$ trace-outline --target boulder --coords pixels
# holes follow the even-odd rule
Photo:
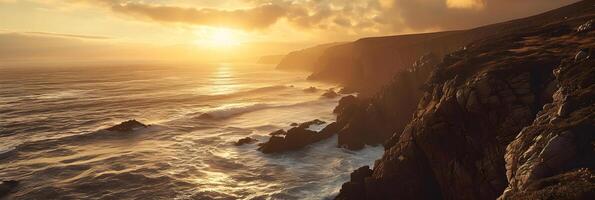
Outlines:
[[[318,133],[321,134],[322,137],[329,137],[333,135],[338,133],[339,132],[341,127],[335,122],[333,122],[329,124]]]
[[[339,96],[340,95],[333,90],[334,89],[330,89],[321,95],[323,96],[321,97],[330,98],[335,98]]]
[[[310,87],[303,90],[303,91],[307,93],[314,93],[318,91],[318,88],[312,86]]]
[[[250,144],[259,141],[250,137],[246,137],[244,138],[243,138],[239,140],[235,143],[235,146],[241,146],[246,144]]]
[[[130,132],[141,128],[145,128],[149,126],[138,121],[133,119],[134,120],[129,120],[121,123],[119,124],[106,129],[106,130],[110,131],[123,132]]]
[[[314,120],[300,124],[298,127],[293,127],[286,132],[282,130],[279,130],[269,134],[272,135],[267,142],[259,144],[258,150],[266,154],[275,153],[280,153],[290,151],[298,150],[308,145],[321,141],[330,137],[337,132],[337,128],[336,123],[332,123],[326,126],[323,130],[319,132],[314,131],[307,129],[313,124],[324,124],[325,122],[318,120]]]
[[[299,124],[299,126],[298,127],[302,129],[308,129],[310,126],[315,125],[321,125],[327,123],[323,121],[318,119],[316,119],[311,121],[310,121]]]

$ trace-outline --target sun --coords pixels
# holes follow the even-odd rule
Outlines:
[[[241,44],[239,35],[240,35],[238,31],[232,29],[224,28],[216,28],[204,27],[196,30],[195,32],[197,39],[195,40],[195,44],[202,47],[221,48],[229,48],[238,46]]]

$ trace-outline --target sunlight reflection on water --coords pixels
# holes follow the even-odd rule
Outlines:
[[[238,147],[232,144],[240,138],[251,137],[263,142],[268,141],[270,132],[283,128],[287,129],[292,122],[304,122],[316,118],[329,122],[335,119],[331,111],[339,99],[320,98],[321,93],[334,85],[306,81],[306,75],[275,71],[269,68],[244,67],[223,63],[212,68],[150,69],[93,69],[89,68],[84,72],[63,73],[59,72],[33,73],[17,78],[15,73],[0,73],[0,82],[4,87],[0,87],[0,113],[7,117],[0,117],[0,134],[5,134],[0,140],[0,180],[22,180],[21,189],[14,195],[20,199],[257,199],[328,199],[337,193],[342,183],[348,179],[350,171],[362,165],[369,165],[382,154],[382,147],[370,147],[358,152],[350,152],[336,147],[336,137],[307,147],[301,150],[280,155],[266,155],[259,152],[257,143]],[[150,128],[129,133],[112,133],[98,130],[132,118],[151,124]],[[317,93],[306,93],[302,90],[312,86],[322,89]],[[211,118],[201,118],[207,112]]]
[[[228,64],[220,64],[215,70],[209,77],[210,84],[209,90],[209,94],[214,95],[230,94],[238,91],[240,85],[236,79],[236,75],[233,67]]]

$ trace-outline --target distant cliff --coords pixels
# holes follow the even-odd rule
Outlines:
[[[281,70],[300,71],[307,71],[312,72],[316,70],[319,65],[318,60],[323,53],[330,47],[342,44],[343,43],[328,43],[292,52],[288,54],[281,60],[277,66],[277,69]]]
[[[417,39],[429,40],[450,38],[452,43],[437,47],[432,43],[428,48],[436,50],[445,49],[467,39],[458,38],[471,33],[485,33],[469,40],[465,47],[447,54],[433,66],[430,59],[419,59],[417,63],[427,63],[421,72],[418,64],[388,79],[390,83],[368,98],[345,97],[336,109],[338,123],[342,126],[339,136],[339,145],[353,149],[363,148],[363,144],[385,144],[385,153],[374,165],[372,169],[366,166],[352,172],[350,181],[344,184],[337,200],[392,199],[595,199],[595,150],[592,146],[595,142],[595,63],[593,52],[595,45],[595,1],[588,0],[532,17],[461,32],[441,33],[432,39],[427,35]],[[353,46],[347,48],[344,44],[342,51],[328,49],[326,57],[333,51],[338,55],[335,60],[347,55],[365,54],[372,51]],[[370,63],[362,63],[359,68],[366,68],[362,76],[349,79],[351,84],[370,79],[376,72]],[[377,60],[362,56],[354,60],[370,62]],[[346,62],[335,66],[354,67]],[[407,43],[414,46],[431,43],[422,42],[417,44]],[[427,81],[416,81],[425,76]],[[315,76],[326,78],[320,72]],[[413,107],[409,101],[417,101]],[[391,137],[385,141],[377,139]],[[355,49],[362,52],[353,54]]]
[[[404,70],[411,66],[419,57],[431,53],[441,57],[455,51],[463,48],[470,43],[485,39],[489,37],[514,32],[536,24],[540,24],[565,18],[564,14],[550,12],[538,16],[490,25],[467,30],[393,36],[365,38],[352,42],[342,44],[326,45],[307,51],[299,51],[295,52],[279,65],[281,69],[296,69],[313,72],[309,79],[339,83],[357,90],[365,95],[372,95],[391,80],[393,75],[398,71]]]
[[[276,65],[280,63],[281,61],[285,56],[286,55],[270,55],[266,56],[263,56],[258,59],[257,64],[267,64]]]

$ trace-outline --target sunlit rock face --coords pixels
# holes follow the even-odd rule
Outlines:
[[[543,106],[543,110],[539,112],[533,124],[523,129],[514,141],[509,145],[505,156],[506,162],[506,174],[510,184],[499,199],[540,198],[548,197],[558,199],[595,199],[595,185],[592,171],[595,166],[595,153],[593,148],[595,125],[595,67],[595,60],[575,60],[568,60],[554,71],[558,88],[553,97],[553,102]]]
[[[592,177],[593,163],[593,84],[594,76],[592,67],[594,63],[588,58],[575,60],[577,52],[595,45],[594,32],[577,32],[576,27],[592,19],[595,12],[592,2],[586,1],[534,17],[516,21],[523,29],[505,32],[498,36],[475,42],[462,51],[447,56],[426,82],[425,91],[410,122],[400,134],[396,134],[387,142],[384,156],[374,164],[373,173],[367,177],[354,179],[344,185],[337,199],[497,199],[542,198],[565,199],[588,198],[592,194],[594,182]],[[565,20],[560,20],[560,16],[566,16]]]

